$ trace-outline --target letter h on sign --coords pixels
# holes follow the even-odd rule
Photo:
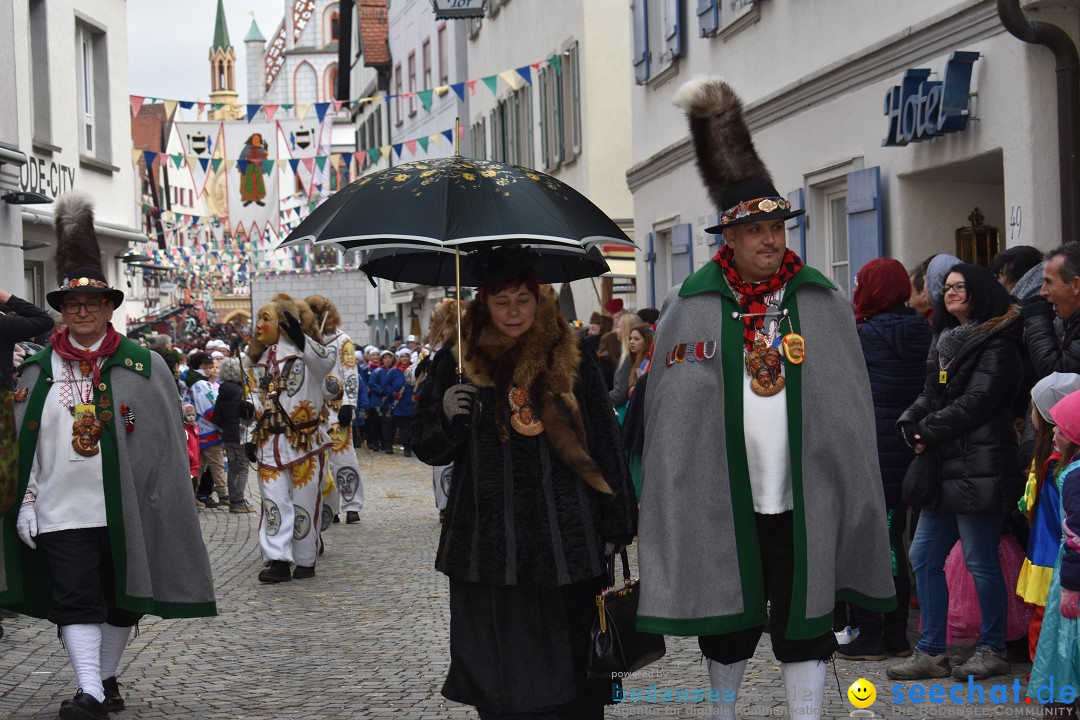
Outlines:
[[[951,54],[945,68],[944,82],[928,80],[930,69],[910,69],[905,72],[901,85],[892,87],[886,94],[884,112],[889,122],[888,135],[882,142],[882,146],[903,146],[909,143],[925,140],[945,133],[958,132],[965,129],[970,115],[969,96],[973,62],[981,56],[977,52],[957,51]]]

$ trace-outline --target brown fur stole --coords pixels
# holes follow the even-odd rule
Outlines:
[[[549,286],[543,286],[532,328],[518,338],[508,337],[495,329],[484,301],[477,299],[471,302],[463,319],[463,342],[466,348],[463,369],[468,381],[480,387],[494,387],[496,398],[496,420],[500,441],[509,442],[509,432],[503,421],[509,410],[509,393],[514,386],[527,388],[535,416],[543,422],[551,449],[566,467],[577,473],[590,487],[607,494],[613,494],[599,467],[589,454],[583,420],[573,389],[577,380],[581,354],[579,344],[559,310],[556,296]],[[458,355],[456,344],[453,352]]]

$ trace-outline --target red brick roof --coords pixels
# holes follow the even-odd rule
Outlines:
[[[391,62],[388,40],[388,25],[387,0],[358,0],[357,6],[358,16],[358,24],[365,67],[374,67],[389,66]]]

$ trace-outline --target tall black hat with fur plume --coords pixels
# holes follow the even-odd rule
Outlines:
[[[123,302],[124,292],[110,287],[101,267],[100,250],[94,228],[93,206],[89,198],[82,193],[70,192],[57,199],[54,208],[54,222],[57,238],[55,255],[56,271],[60,284],[59,289],[46,294],[50,306],[59,312],[66,293],[73,292],[93,294],[102,294],[116,306]]]
[[[757,153],[744,117],[742,102],[733,89],[719,77],[701,76],[684,84],[676,94],[675,104],[687,113],[699,171],[712,201],[720,214],[720,224],[706,229],[707,233],[720,234],[727,226],[792,217],[803,214],[804,209],[793,210],[789,201],[777,192],[767,169]]]

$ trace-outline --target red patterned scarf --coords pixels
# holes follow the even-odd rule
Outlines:
[[[93,383],[95,387],[100,383],[100,370],[97,362],[93,362],[99,358],[112,356],[117,351],[122,336],[109,323],[106,333],[99,347],[96,351],[83,350],[75,347],[70,340],[68,328],[53,334],[50,341],[56,354],[64,360],[75,362],[87,361],[91,364],[93,375]]]
[[[734,264],[733,249],[725,243],[712,259],[720,265],[726,280],[734,292],[738,293],[744,327],[743,328],[744,344],[747,350],[752,349],[758,331],[763,327],[766,309],[766,298],[781,289],[788,281],[792,279],[803,265],[802,261],[790,248],[786,248],[778,272],[766,281],[751,283],[745,281],[740,278]]]

